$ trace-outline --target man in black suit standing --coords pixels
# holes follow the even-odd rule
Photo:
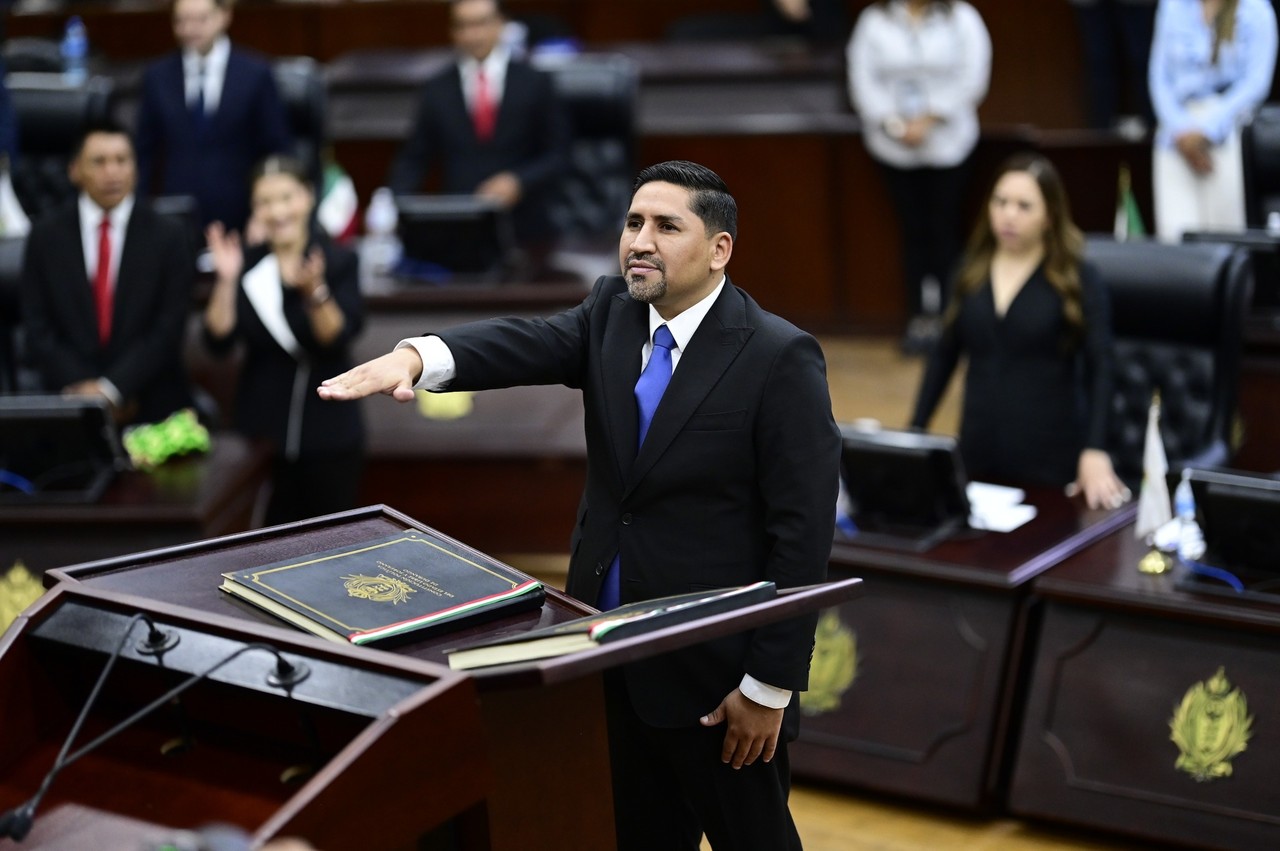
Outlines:
[[[583,390],[588,461],[586,490],[572,541],[567,592],[602,608],[664,595],[771,580],[783,588],[823,581],[833,534],[840,440],[832,415],[822,352],[812,336],[764,310],[725,276],[736,233],[736,204],[718,175],[694,163],[668,162],[641,171],[619,243],[622,276],[601,277],[583,304],[548,319],[492,319],[405,341],[394,351],[321,384],[321,397],[341,400],[382,392],[407,402],[415,389],[452,390],[560,383]],[[620,849],[696,849],[704,831],[715,849],[796,849],[801,846],[787,807],[789,780],[786,741],[797,733],[797,692],[806,687],[816,616],[791,621],[626,666],[608,688],[615,811]],[[653,383],[669,381],[654,408]]]
[[[96,395],[108,399],[119,423],[156,421],[191,403],[181,349],[194,275],[184,228],[135,201],[136,167],[129,136],[118,126],[107,124],[90,126],[76,146],[70,166],[71,181],[81,190],[78,198],[34,224],[27,241],[21,281],[22,314],[31,368],[38,372],[46,390],[71,395]]]
[[[140,194],[193,194],[199,204],[203,227],[216,220],[232,231],[243,229],[249,216],[249,177],[252,167],[269,154],[290,152],[291,136],[270,65],[262,57],[232,45],[226,34],[232,15],[229,0],[173,0],[173,27],[180,49],[150,64],[144,74],[136,128]]]
[[[451,35],[458,52],[458,61],[426,83],[409,136],[393,164],[388,180],[390,188],[399,195],[418,192],[430,167],[437,162],[442,166],[441,187],[445,193],[474,194],[495,200],[502,208],[511,210],[517,240],[526,247],[546,246],[556,237],[547,208],[567,165],[568,123],[549,76],[512,57],[501,37],[507,20],[499,0],[451,0]]]

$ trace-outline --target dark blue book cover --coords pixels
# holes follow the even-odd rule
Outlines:
[[[313,633],[335,640],[363,644],[430,628],[442,630],[541,605],[545,595],[542,583],[515,569],[431,533],[412,530],[386,537],[225,574],[222,589]]]

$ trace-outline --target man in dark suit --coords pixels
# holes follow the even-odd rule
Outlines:
[[[666,595],[772,579],[781,588],[823,581],[833,533],[840,441],[833,421],[822,352],[814,338],[764,310],[725,277],[736,231],[736,205],[718,176],[696,163],[672,162],[650,167],[639,175],[618,251],[624,275],[600,278],[583,304],[549,319],[493,319],[402,342],[396,350],[321,384],[324,398],[347,399],[382,392],[406,402],[416,389],[476,390],[517,385],[562,383],[584,392],[588,482],[571,544],[568,593],[603,607]],[[609,686],[611,756],[620,849],[695,849],[704,830],[715,849],[796,849],[800,844],[786,804],[789,787],[786,740],[796,735],[796,692],[806,687],[816,617],[790,621],[627,666]],[[654,410],[649,366],[656,362],[671,377]]]
[[[568,122],[547,75],[512,57],[501,39],[506,20],[499,0],[452,0],[451,30],[459,61],[427,82],[408,139],[398,154],[387,181],[396,194],[417,193],[429,168],[438,161],[442,167],[441,189],[446,193],[474,194],[492,199],[511,212],[517,240],[528,247],[544,246],[555,239],[548,208],[560,178],[567,166]]]
[[[230,0],[174,0],[173,28],[181,49],[150,64],[144,74],[136,131],[140,194],[189,194],[198,200],[203,226],[218,220],[229,229],[242,230],[249,216],[248,182],[251,168],[268,154],[288,152],[292,143],[284,111],[269,64],[257,55],[232,45],[225,34],[231,20]]]
[[[129,137],[121,127],[105,124],[88,128],[74,151],[70,167],[71,181],[82,190],[77,200],[49,214],[33,226],[26,245],[21,282],[22,316],[31,367],[39,374],[46,390],[71,395],[97,395],[108,399],[119,422],[152,422],[191,404],[181,349],[194,274],[185,232],[180,225],[135,202],[136,165]]]

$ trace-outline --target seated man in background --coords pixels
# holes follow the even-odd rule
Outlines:
[[[34,225],[27,241],[20,288],[29,366],[38,374],[45,390],[70,395],[95,395],[107,398],[119,423],[156,421],[191,403],[181,349],[194,275],[187,238],[181,225],[135,202],[136,164],[129,137],[119,125],[101,124],[89,127],[73,150],[69,177],[81,191],[77,200],[55,210]]]
[[[499,0],[451,0],[451,30],[459,61],[427,82],[408,139],[394,161],[388,182],[395,194],[417,193],[430,166],[438,161],[442,167],[441,190],[446,193],[470,193],[494,199],[502,208],[511,210],[516,239],[523,247],[536,249],[551,244],[555,237],[547,209],[565,167],[569,133],[567,119],[556,97],[550,77],[513,57],[502,39],[506,19]]]
[[[291,138],[270,65],[262,57],[231,45],[226,33],[232,17],[231,0],[174,0],[173,27],[180,49],[154,62],[145,70],[137,120],[136,135],[140,194],[194,195],[199,204],[202,227],[219,220],[228,230],[243,230],[249,214],[249,178],[252,167],[269,154],[290,152]]]

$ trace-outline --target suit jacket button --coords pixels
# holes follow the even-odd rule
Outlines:
[[[595,575],[600,576],[604,574],[606,567],[601,563],[597,563],[595,570]]]
[[[632,515],[629,513],[624,513],[621,518],[623,525],[631,525],[632,521]]]

